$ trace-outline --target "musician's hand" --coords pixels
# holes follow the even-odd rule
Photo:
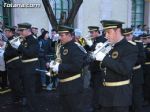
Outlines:
[[[103,60],[106,55],[106,54],[100,51],[100,53],[99,51],[96,55],[95,53],[95,59],[98,61],[103,61]]]
[[[11,42],[11,46],[16,49],[18,49],[18,48],[20,45],[21,44],[19,39],[16,40],[18,41]]]
[[[52,68],[53,68],[54,64],[54,60],[53,60],[49,63],[49,67]]]
[[[93,44],[92,40],[86,39],[85,40],[85,41],[88,46],[92,46]]]
[[[52,69],[53,72],[58,73],[59,69],[59,64],[60,63],[56,62],[55,65],[53,65],[51,69]]]
[[[102,42],[98,43],[97,42],[95,49],[101,48],[100,47],[104,44]]]
[[[49,68],[50,64],[48,61],[46,64],[46,68]]]

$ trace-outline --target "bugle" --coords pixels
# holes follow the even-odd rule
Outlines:
[[[8,42],[11,44],[18,41],[18,39],[21,43],[22,41],[22,37],[20,36],[16,37],[15,37],[11,40]]]
[[[93,53],[93,55],[95,55],[99,52],[102,52],[107,54],[112,48],[112,47],[109,41],[104,42],[99,48],[97,48]]]

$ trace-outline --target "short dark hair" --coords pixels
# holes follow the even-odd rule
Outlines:
[[[57,32],[57,30],[56,29],[52,29],[51,32],[55,32],[53,31]]]

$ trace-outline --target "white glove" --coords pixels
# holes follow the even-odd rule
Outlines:
[[[54,73],[55,72],[58,73],[59,69],[59,63],[58,62],[54,63],[54,61],[51,61],[50,63],[50,67]]]
[[[86,42],[88,46],[92,46],[93,44],[92,40],[88,39],[85,39]]]
[[[54,60],[52,60],[49,65],[49,66],[51,69],[54,65]]]
[[[11,46],[16,49],[18,49],[18,47],[19,47],[21,43],[19,39],[16,40],[18,41],[11,42]]]
[[[97,52],[99,53],[95,54],[95,59],[98,61],[103,61],[103,60],[106,55],[106,54],[102,52]]]
[[[55,34],[53,39],[56,41],[58,41],[60,37],[59,34]]]
[[[93,44],[92,40],[91,39],[90,35],[86,35],[84,38],[87,45],[91,47]]]
[[[100,47],[104,44],[102,42],[98,43],[97,42],[95,49],[101,48]]]

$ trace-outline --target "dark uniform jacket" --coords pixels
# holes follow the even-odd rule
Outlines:
[[[4,54],[4,59],[7,65],[7,69],[9,67],[14,68],[18,67],[18,64],[22,64],[19,62],[21,62],[19,58],[19,54],[20,55],[18,51],[14,48],[13,48],[9,42],[11,40],[14,38],[12,37],[10,37],[9,40],[9,41],[8,41],[7,41]],[[16,58],[14,61],[10,61],[11,60],[13,59]],[[7,63],[9,61],[11,62]]]
[[[39,45],[37,40],[31,35],[29,35],[29,36],[25,38],[25,39],[21,44],[18,49],[18,50],[21,54],[21,60],[23,65],[22,65],[24,70],[28,70],[25,72],[28,74],[33,73],[34,75],[35,69],[39,67],[38,59],[37,56],[38,58],[39,49]]]
[[[143,84],[144,83],[144,79],[143,74],[142,65],[144,64],[145,60],[145,54],[143,44],[142,42],[138,41],[135,40],[136,44],[138,48],[138,57],[134,68],[133,69],[133,75],[132,80],[133,78],[132,82],[133,80],[133,84]],[[136,69],[137,66],[142,66],[140,68]]]
[[[150,62],[150,43],[145,46],[145,51],[144,49],[146,56],[146,61],[144,62]]]
[[[60,51],[62,63],[59,66],[59,71],[58,76],[60,80],[63,79],[64,79],[74,76],[78,74],[81,74],[83,66],[85,54],[78,46],[74,41],[71,41],[61,46]],[[79,78],[78,78],[74,80],[62,83],[60,82],[59,86],[60,94],[65,94],[76,93],[81,92],[83,88],[83,84],[82,77],[81,77]]]
[[[52,53],[51,40],[50,39],[44,40],[46,39],[41,39],[39,42],[40,47],[39,54],[39,58],[43,58],[46,62],[50,61],[50,55],[52,55]]]
[[[149,81],[150,77],[149,73],[150,75],[150,43],[149,43],[145,46],[144,50],[146,55],[146,58],[145,63],[143,67],[144,75],[144,81],[146,82],[144,82],[146,86],[148,85],[149,86],[145,88],[147,89],[145,90],[150,90],[148,88],[150,85]],[[145,93],[146,93],[146,92],[145,91]]]
[[[137,46],[133,45],[125,40],[127,39],[122,39],[121,41],[115,44],[113,48],[109,53],[109,54],[105,56],[104,60],[102,61],[103,71],[103,84],[99,84],[101,85],[100,90],[100,98],[99,100],[101,105],[104,106],[127,106],[131,104],[132,89],[130,84],[128,84],[120,86],[108,86],[104,85],[104,82],[116,82],[125,81],[130,79],[132,74],[133,68],[137,59],[137,53],[138,51]]]
[[[38,41],[31,35],[29,35],[29,36],[25,38],[25,39],[19,47],[18,50],[21,54],[22,58],[22,60],[26,60],[36,58],[38,57],[39,47]]]

